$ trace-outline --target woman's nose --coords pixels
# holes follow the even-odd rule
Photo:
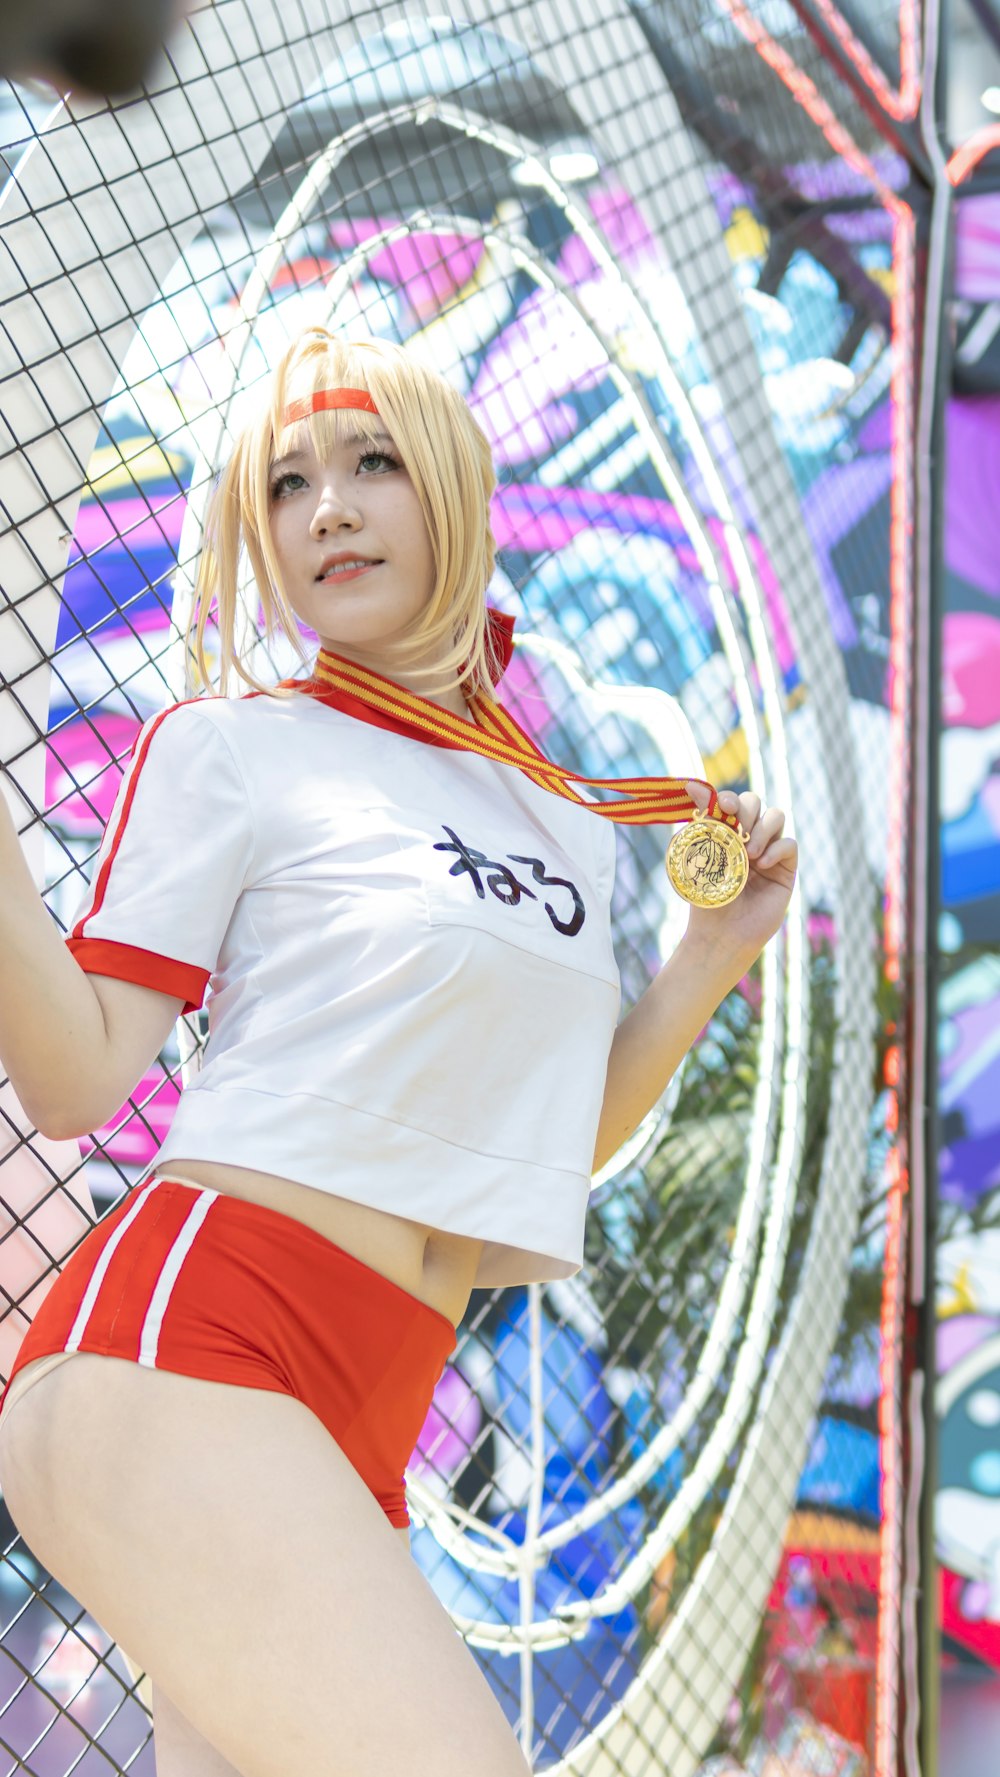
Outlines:
[[[310,522],[310,531],[313,536],[319,537],[337,530],[353,531],[359,528],[361,521],[360,515],[348,492],[339,488],[332,483],[326,483],[320,491]]]

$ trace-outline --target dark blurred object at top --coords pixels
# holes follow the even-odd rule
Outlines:
[[[0,75],[12,78],[41,78],[58,86],[115,98],[135,90],[152,71],[167,36],[189,7],[180,0],[0,0]]]

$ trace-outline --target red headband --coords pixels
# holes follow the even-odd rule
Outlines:
[[[309,417],[316,412],[338,409],[358,409],[375,414],[379,412],[368,391],[340,387],[332,389],[317,390],[314,394],[291,403],[282,414],[282,426],[288,427]],[[499,659],[490,661],[490,675],[494,685],[502,677],[511,659],[513,648],[514,617],[487,606],[487,628],[492,644],[492,651]]]
[[[376,414],[378,410],[371,396],[367,391],[341,387],[318,390],[311,395],[291,403],[282,414],[282,426],[288,427],[309,417],[316,412],[337,409],[358,409]]]

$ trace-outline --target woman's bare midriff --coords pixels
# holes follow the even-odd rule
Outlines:
[[[154,1174],[217,1190],[268,1207],[304,1223],[458,1325],[465,1313],[484,1242],[448,1233],[275,1175],[212,1162],[177,1160],[154,1169]]]

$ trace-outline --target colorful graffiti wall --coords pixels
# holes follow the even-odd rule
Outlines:
[[[1000,953],[1000,577],[998,573],[1000,466],[1000,382],[991,315],[1000,310],[1000,199],[979,195],[959,198],[957,223],[956,304],[966,339],[974,343],[955,362],[955,391],[948,405],[945,499],[945,597],[941,699],[941,895],[939,1243],[937,1264],[939,1464],[936,1524],[940,1563],[941,1622],[946,1660],[1000,1668]]]

